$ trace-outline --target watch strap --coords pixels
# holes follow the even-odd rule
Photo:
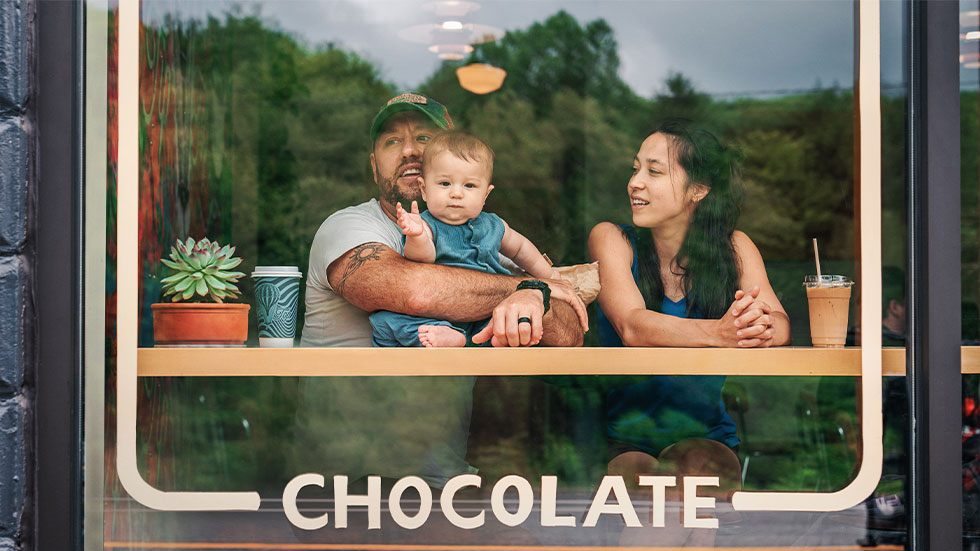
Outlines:
[[[542,293],[542,297],[544,309],[543,315],[547,313],[550,309],[550,302],[551,290],[547,283],[537,280],[523,280],[517,286],[517,290],[531,289],[538,290]]]

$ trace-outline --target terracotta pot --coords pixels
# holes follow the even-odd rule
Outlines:
[[[189,345],[242,345],[248,338],[248,304],[219,303],[157,303],[151,305],[153,316],[154,338],[156,345],[172,345],[176,344]]]

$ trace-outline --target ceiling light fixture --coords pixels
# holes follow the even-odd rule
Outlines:
[[[428,51],[437,54],[440,59],[447,60],[459,60],[464,58],[466,54],[470,53],[474,50],[473,46],[465,44],[440,44],[436,45],[428,46]]]
[[[435,44],[458,44],[462,43],[475,44],[496,40],[504,34],[504,30],[492,26],[475,23],[466,23],[456,20],[449,20],[442,23],[434,23],[420,24],[402,28],[397,32],[397,36],[406,41],[430,45]]]
[[[460,0],[442,0],[440,1],[430,2],[423,5],[423,9],[433,12],[439,17],[461,18],[472,12],[480,9],[480,4],[476,2]]]
[[[456,70],[457,77],[462,88],[476,94],[487,94],[496,91],[501,87],[506,76],[506,71],[502,69],[486,63],[472,63]]]

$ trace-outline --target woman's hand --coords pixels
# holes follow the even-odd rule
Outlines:
[[[741,338],[739,346],[744,347],[768,347],[773,345],[774,329],[775,318],[772,313],[773,309],[768,303],[758,298],[759,294],[759,287],[754,287],[749,293],[739,290],[735,293],[736,303],[751,300],[748,306],[737,310],[735,324],[739,328],[736,334]]]
[[[587,307],[580,297],[575,292],[574,288],[569,281],[561,278],[559,273],[559,278],[543,280],[549,285],[551,292],[551,297],[552,301],[559,300],[566,302],[573,308],[579,320],[583,332],[589,332]]]
[[[773,324],[772,307],[764,301],[758,299],[761,290],[756,286],[747,293],[742,290],[736,291],[734,301],[723,318],[719,320],[719,335],[724,346],[746,348],[771,346],[774,333]]]

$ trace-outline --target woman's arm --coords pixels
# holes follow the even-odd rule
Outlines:
[[[627,239],[616,225],[609,223],[599,223],[591,232],[588,242],[591,260],[598,260],[601,289],[598,298],[599,305],[626,346],[701,347],[736,347],[740,338],[736,335],[737,329],[734,324],[734,317],[729,313],[720,320],[685,319],[663,314],[646,309],[643,298],[633,278],[631,270],[633,251]]]
[[[748,346],[782,346],[790,343],[790,323],[789,318],[772,288],[768,278],[763,259],[756,246],[744,232],[735,231],[733,235],[733,244],[740,272],[739,285],[742,292],[750,294],[755,287],[759,290],[751,305],[736,313],[736,323],[741,327],[742,337]]]

